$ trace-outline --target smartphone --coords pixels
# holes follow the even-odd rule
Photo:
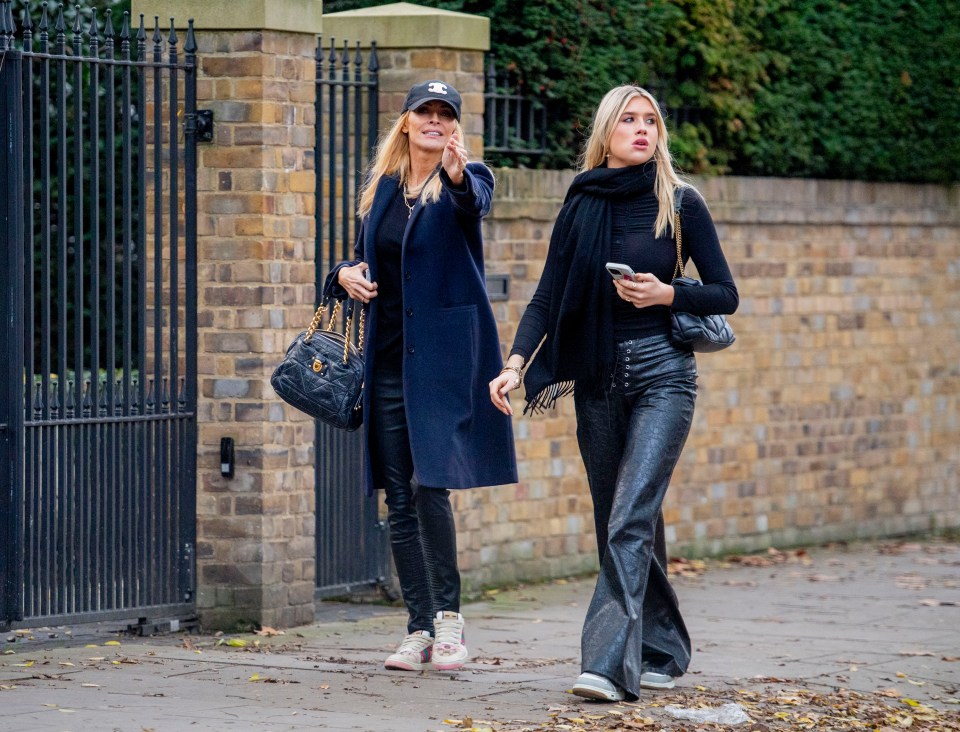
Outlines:
[[[607,270],[614,279],[626,279],[633,280],[635,274],[631,267],[625,264],[612,262],[608,262],[605,266]]]

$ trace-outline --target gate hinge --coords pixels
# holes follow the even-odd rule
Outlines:
[[[196,110],[196,133],[198,142],[212,142],[214,138],[214,115],[213,110]]]

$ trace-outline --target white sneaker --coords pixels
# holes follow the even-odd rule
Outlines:
[[[667,674],[647,671],[642,673],[640,679],[640,684],[641,688],[654,689],[672,689],[675,685],[675,678]]]
[[[407,635],[401,643],[396,651],[385,660],[384,666],[388,669],[419,671],[429,666],[431,659],[431,649],[434,642],[429,632],[420,630]]]
[[[588,672],[584,672],[578,678],[571,693],[584,698],[605,701],[621,701],[625,699],[625,692],[610,680],[602,676]]]
[[[432,659],[433,668],[439,670],[455,670],[461,668],[468,657],[468,651],[464,643],[464,619],[460,613],[451,611],[439,611],[434,622],[435,639],[433,644]]]

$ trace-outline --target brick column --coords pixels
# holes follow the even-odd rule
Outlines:
[[[132,12],[184,22],[194,17],[199,53],[198,108],[214,112],[215,140],[199,147],[198,184],[199,317],[198,574],[198,608],[206,628],[224,628],[248,621],[273,626],[290,626],[312,622],[314,615],[315,569],[314,422],[276,400],[268,381],[294,333],[308,322],[314,300],[313,230],[314,50],[322,12],[322,0],[134,0]],[[222,437],[233,437],[236,447],[235,476],[229,480],[220,474],[219,445]]]
[[[409,88],[417,82],[432,78],[441,78],[452,84],[463,95],[462,122],[466,145],[474,159],[483,159],[484,53],[490,46],[489,19],[481,16],[423,7],[404,2],[324,15],[324,31],[325,45],[333,38],[338,42],[360,43],[362,48],[368,48],[376,40],[380,65],[380,84],[379,105],[382,130],[397,117]]]

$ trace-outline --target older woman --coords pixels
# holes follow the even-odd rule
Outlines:
[[[611,701],[638,697],[640,688],[668,688],[688,669],[690,642],[668,575],[661,505],[691,425],[696,394],[697,365],[693,354],[676,348],[669,339],[671,309],[704,315],[735,312],[739,297],[704,199],[675,174],[667,143],[667,131],[655,98],[637,86],[620,86],[607,93],[597,110],[578,176],[573,180],[556,223],[541,281],[519,325],[507,366],[490,384],[490,399],[504,414],[513,414],[506,394],[520,385],[524,363],[537,351],[524,379],[529,410],[538,411],[575,389],[577,436],[594,504],[600,573],[582,631],[582,672],[572,691],[586,698]],[[677,261],[672,222],[674,205],[684,187],[680,211],[684,259],[693,259],[704,286],[674,289],[670,284]],[[611,280],[605,263],[623,264],[628,277]]]
[[[421,670],[429,665],[442,670],[458,669],[468,657],[464,636],[455,528],[448,490],[517,482],[511,423],[489,403],[485,375],[502,367],[496,323],[486,294],[480,221],[490,208],[495,179],[486,165],[468,162],[460,126],[461,98],[456,89],[440,79],[414,84],[407,96],[398,119],[380,143],[358,203],[361,223],[353,261],[338,264],[328,277],[327,288],[335,297],[345,294],[368,305],[364,394],[365,484],[369,494],[376,488],[385,490],[392,551],[403,599],[409,613],[406,637],[384,663],[388,669]]]

